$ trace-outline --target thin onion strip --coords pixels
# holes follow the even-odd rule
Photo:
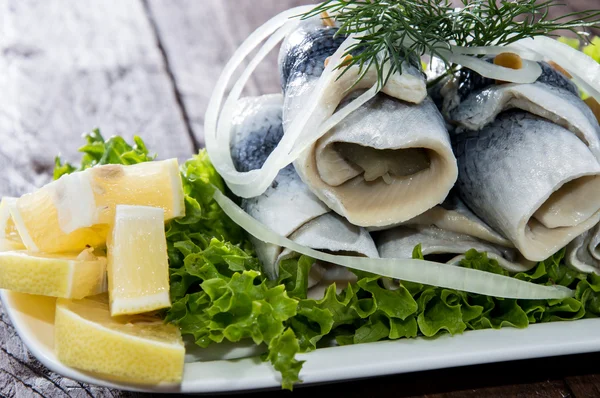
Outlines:
[[[600,64],[586,54],[554,39],[543,36],[539,36],[534,38],[522,39],[516,42],[514,45],[528,49],[537,53],[545,59],[555,63],[564,69],[573,76],[573,81],[581,87],[585,91],[592,96],[598,101],[600,101]]]
[[[229,94],[221,112],[217,126],[217,139],[219,143],[219,148],[230,148],[231,128],[235,109],[241,94],[248,80],[258,65],[278,43],[292,30],[296,27],[298,23],[291,23],[285,25],[272,35],[262,47],[243,72]],[[258,172],[254,170],[244,173],[238,173],[233,166],[229,149],[221,152],[226,159],[226,164],[230,166],[236,177],[229,180],[230,187],[238,184],[245,185],[255,181],[259,176]],[[276,176],[279,170],[265,168],[267,175],[262,178],[269,183],[262,189],[266,190],[268,186]]]
[[[450,52],[440,51],[449,61],[461,65],[474,71],[487,78],[505,81],[507,82],[524,84],[533,83],[542,75],[542,69],[538,63],[530,60],[523,59],[523,67],[517,70],[493,64],[486,61],[480,58],[465,55],[457,54]]]
[[[526,48],[507,45],[509,46],[497,46],[475,47],[471,47],[451,46],[451,50],[453,54],[462,55],[497,55],[508,52],[516,54],[525,59],[533,61],[540,61],[544,59],[537,53]]]
[[[217,134],[217,125],[220,114],[221,105],[228,85],[234,73],[252,51],[263,41],[284,25],[292,23],[289,19],[297,15],[310,11],[315,5],[308,5],[290,9],[283,12],[272,18],[247,37],[245,41],[241,44],[225,66],[216,84],[207,109],[205,121],[205,137],[206,147],[218,171],[226,180],[230,180],[240,174],[244,175],[246,173],[239,173],[235,171],[229,150],[229,142],[226,148],[219,148],[220,141]]]
[[[250,216],[216,188],[212,196],[227,215],[237,224],[256,238],[267,243],[278,245],[322,261],[391,278],[445,288],[496,297],[520,299],[561,299],[573,296],[574,291],[562,286],[544,286],[500,275],[487,272],[423,260],[406,259],[370,258],[335,255],[321,252],[298,244],[274,232]]]
[[[281,141],[269,156],[262,168],[246,172],[238,172],[233,165],[229,146],[230,138],[230,126],[234,103],[238,98],[248,78],[259,63],[274,46],[298,22],[285,20],[290,14],[297,15],[308,7],[299,7],[278,15],[259,28],[241,45],[225,68],[218,81],[207,111],[205,124],[206,146],[215,167],[232,191],[240,197],[255,197],[263,193],[273,181],[279,171],[294,161],[289,155],[294,145],[303,132],[316,130],[322,122],[327,120],[334,111],[326,111],[321,115],[316,115],[317,105],[325,95],[329,84],[336,79],[335,67],[345,52],[356,40],[349,36],[331,58],[331,63],[325,69],[314,90],[306,101],[306,105],[293,122]],[[235,70],[258,44],[276,30],[278,31],[268,40],[248,66],[236,83],[223,108],[220,112],[220,106],[225,94],[225,90]],[[304,140],[303,144],[307,146],[312,145],[310,141]]]

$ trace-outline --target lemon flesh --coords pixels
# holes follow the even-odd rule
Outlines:
[[[183,188],[177,158],[161,161],[140,163],[135,165],[110,165],[96,166],[81,172],[66,175],[34,192],[23,196],[17,200],[16,205],[11,211],[12,218],[25,245],[29,251],[50,253],[77,252],[88,247],[101,247],[105,245],[109,227],[114,217],[115,206],[121,204],[151,206],[163,208],[165,220],[183,216],[185,212]]]
[[[181,381],[183,372],[185,351],[180,331],[175,325],[165,323],[158,317],[146,315],[111,317],[108,302],[108,298],[105,294],[80,300],[57,299],[55,322],[55,349],[58,359],[67,366],[111,376],[129,382],[149,384],[168,383],[177,383]]]
[[[66,298],[80,298],[105,292],[107,288],[106,277],[106,258],[93,256],[89,251],[85,251],[78,255],[57,255],[34,253],[23,251],[0,252],[0,288],[23,293]]]
[[[164,225],[164,210],[155,207],[119,205],[116,209],[115,221],[108,242],[108,281],[111,313],[113,316],[127,314],[137,314],[170,307],[168,262],[167,247]]]
[[[25,249],[25,246],[22,241],[17,230],[16,226],[13,221],[10,213],[10,209],[15,207],[16,205],[17,198],[7,197],[3,197],[0,203],[0,251],[19,250]]]

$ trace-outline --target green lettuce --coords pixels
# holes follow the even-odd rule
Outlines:
[[[184,217],[170,221],[166,226],[167,247],[170,271],[170,291],[172,307],[162,313],[166,322],[178,325],[183,335],[190,335],[201,348],[226,340],[234,342],[251,338],[255,344],[265,344],[269,350],[265,357],[282,376],[282,388],[292,389],[294,383],[298,382],[302,362],[295,358],[300,349],[300,343],[289,324],[292,317],[301,312],[314,319],[309,310],[299,311],[299,300],[288,296],[286,286],[269,281],[261,272],[259,263],[252,246],[241,228],[231,221],[212,198],[214,188],[225,192],[225,184],[212,165],[204,149],[180,166],[185,198],[186,213]],[[80,148],[83,155],[80,166],[64,163],[58,156],[55,161],[54,178],[102,164],[121,164],[128,165],[154,160],[155,155],[150,155],[141,138],[134,136],[134,144],[130,145],[121,137],[116,136],[105,140],[97,129],[85,136],[87,144]],[[306,290],[306,286],[298,286],[298,292]]]
[[[583,47],[583,52],[595,60],[600,63],[600,37],[594,37],[591,41],[590,43]]]
[[[138,136],[134,136],[134,144],[130,145],[121,136],[113,136],[106,141],[98,129],[94,129],[92,132],[85,135],[86,144],[78,149],[83,155],[79,167],[66,162],[64,164],[60,156],[55,156],[55,165],[53,175],[55,180],[65,174],[69,174],[76,171],[81,171],[96,165],[111,164],[117,164],[130,165],[154,160],[156,156],[150,154],[143,140]]]
[[[581,273],[565,266],[563,249],[527,272],[509,273],[485,253],[469,250],[460,264],[464,267],[507,276],[539,284],[567,286],[575,291],[575,297],[559,300],[525,300],[503,299],[397,280],[353,270],[358,280],[342,289],[331,283],[321,299],[309,298],[308,277],[315,260],[304,255],[280,261],[278,280],[270,280],[263,274],[253,247],[242,229],[229,218],[212,198],[214,188],[226,192],[226,187],[203,150],[181,165],[181,175],[185,194],[186,216],[170,221],[166,226],[172,307],[162,313],[165,321],[175,324],[201,348],[227,341],[251,340],[267,349],[262,359],[269,362],[281,375],[281,387],[291,390],[299,378],[302,362],[296,359],[297,354],[333,344],[345,345],[423,336],[433,337],[445,334],[459,334],[469,330],[509,327],[524,328],[534,323],[570,320],[600,316],[600,275]],[[152,160],[142,140],[136,137],[134,146],[117,137],[106,140],[96,131],[86,137],[88,144],[81,149],[84,153],[80,167],[56,160],[55,177],[99,164],[113,163],[132,164]],[[413,259],[424,259],[421,246],[417,245],[413,251]]]
[[[600,64],[600,37],[594,37],[591,41],[586,41],[586,45],[582,45],[581,41],[577,38],[563,37],[559,37],[558,40],[559,41],[570,46],[575,49],[583,52]],[[580,92],[581,96],[584,100],[589,98],[589,94],[585,92],[580,88]]]
[[[299,298],[299,312],[288,321],[291,328],[299,338],[301,351],[308,351],[319,347],[319,341],[328,342],[333,339],[341,345],[420,336],[433,337],[447,333],[453,335],[469,330],[509,327],[524,328],[535,323],[580,319],[600,316],[600,276],[593,274],[583,274],[565,266],[563,249],[527,272],[511,274],[484,253],[469,250],[460,265],[465,267],[508,276],[545,285],[559,284],[575,290],[575,297],[558,300],[521,300],[497,298],[402,281],[392,281],[388,278],[354,271],[359,280],[337,294],[335,284],[330,286],[321,300],[306,299],[306,291],[297,288],[306,285],[308,276],[307,266],[312,260],[302,256],[295,260],[287,260],[280,265],[280,273],[286,275],[280,280],[294,283],[286,285],[291,297]],[[423,258],[419,244],[413,251],[414,258]],[[291,272],[293,261],[297,262],[298,273]],[[393,285],[391,289],[383,287]]]

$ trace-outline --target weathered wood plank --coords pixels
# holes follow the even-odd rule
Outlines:
[[[151,16],[155,23],[169,61],[180,94],[190,120],[190,125],[199,143],[203,143],[203,131],[204,115],[215,84],[223,68],[235,50],[249,34],[273,16],[293,6],[316,3],[309,0],[262,0],[258,2],[251,0],[230,0],[210,1],[180,0],[175,4],[158,0],[147,0]],[[276,67],[276,51],[258,68],[244,94],[255,95],[280,91],[279,78]]]
[[[129,139],[135,134],[142,134],[150,148],[158,151],[161,158],[176,157],[183,160],[192,154],[191,141],[175,99],[175,90],[166,72],[164,60],[157,46],[157,40],[141,2],[112,0],[100,2],[46,1],[12,1],[0,1],[0,126],[0,195],[19,195],[50,180],[54,156],[60,152],[71,160],[78,160],[77,148],[82,145],[81,134],[99,126],[105,137],[119,133]],[[49,371],[27,351],[0,306],[0,396],[15,397],[129,397],[135,395],[86,385],[62,377]]]
[[[574,397],[581,398],[585,398],[596,397],[600,396],[600,374],[589,374],[591,375],[571,376],[564,379],[567,385],[573,393]]]
[[[48,180],[48,172],[51,168],[54,155],[61,152],[70,158],[76,158],[75,152],[82,142],[79,138],[82,133],[99,126],[106,135],[120,134],[130,138],[134,134],[139,133],[146,137],[149,147],[160,149],[160,157],[178,156],[183,159],[190,154],[191,145],[174,98],[174,91],[166,74],[162,57],[156,46],[156,39],[140,2],[111,0],[102,2],[40,1],[5,1],[0,4],[2,20],[0,39],[0,171],[0,195],[20,194]]]

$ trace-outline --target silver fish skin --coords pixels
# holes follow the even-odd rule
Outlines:
[[[453,136],[455,152],[459,166],[459,175],[457,187],[466,204],[485,222],[508,238],[527,259],[533,261],[544,260],[565,246],[579,235],[597,224],[600,219],[600,202],[596,199],[600,193],[600,164],[592,151],[583,141],[570,131],[546,119],[521,111],[508,111],[500,114],[495,120],[478,131],[457,133]]]
[[[327,223],[331,210],[312,193],[300,179],[291,164],[279,172],[273,183],[264,194],[257,197],[243,199],[241,205],[248,214],[277,233],[293,240],[302,240],[302,244],[317,249],[336,251],[344,248],[359,255],[378,255],[372,239],[365,230],[357,228],[347,228],[341,223]],[[232,140],[231,145],[232,159],[237,170],[244,171],[260,168],[283,135],[281,118],[283,97],[276,94],[257,97],[242,98],[237,105],[232,124]],[[278,246],[264,243],[250,236],[266,274],[273,279],[278,276],[278,266],[283,249]],[[338,241],[329,237],[333,235],[339,237]]]
[[[410,219],[430,209],[444,200],[457,179],[457,168],[444,120],[430,98],[426,96],[424,76],[419,65],[404,61],[403,72],[389,91],[384,91],[343,120],[303,153],[294,163],[297,172],[313,193],[333,210],[355,225],[366,227],[385,227]],[[325,27],[318,18],[305,22],[284,41],[280,54],[280,73],[285,94],[283,120],[284,130],[288,129],[319,81],[323,68],[318,65],[336,51],[340,44],[332,38],[337,28]],[[359,91],[353,91],[338,100],[318,105],[319,115],[331,115]]]
[[[414,227],[435,227],[445,231],[457,233],[470,236],[493,244],[505,247],[514,248],[513,243],[500,233],[494,230],[470,210],[459,196],[457,192],[453,190],[442,204],[435,207],[414,218],[407,221],[391,227],[367,228],[370,232],[386,230],[399,226]]]
[[[379,254],[371,236],[365,229],[353,225],[335,213],[330,212],[308,222],[289,236],[292,241],[317,250],[324,250],[335,254],[360,256],[374,258],[378,258]],[[332,264],[326,264],[317,261],[311,269],[309,276],[309,284],[308,297],[316,299],[323,297],[323,292],[335,281],[338,293],[350,283],[356,281],[356,275],[345,267]],[[289,258],[297,257],[298,254],[286,248],[282,251],[277,260],[279,262]]]
[[[484,77],[477,73],[467,68],[463,68],[457,72],[453,76],[449,76],[441,80],[430,88],[429,92],[432,97],[445,118],[449,118],[450,113],[456,109],[460,104],[475,93],[497,86],[495,80]],[[545,62],[539,62],[542,72],[541,76],[537,79],[536,83],[543,83],[567,91],[578,97],[580,92],[577,87],[571,80],[561,73]],[[486,57],[487,62],[493,63],[493,57]],[[439,61],[433,64],[439,64]]]
[[[469,130],[480,130],[489,124],[502,112],[512,109],[520,109],[544,118],[570,131],[583,141],[598,160],[600,160],[600,127],[597,120],[592,111],[579,97],[563,87],[537,82],[533,84],[517,84],[495,85],[469,96],[456,108],[450,114],[450,121]]]
[[[599,224],[576,238],[566,246],[565,258],[566,264],[573,268],[585,273],[593,273],[600,274],[600,224]]]
[[[465,253],[472,249],[482,252],[486,252],[489,258],[496,260],[501,267],[512,272],[519,272],[526,271],[534,267],[537,263],[523,258],[516,249],[512,249],[493,244],[464,234],[448,231],[432,226],[402,226],[381,232],[376,235],[376,244],[381,258],[412,258],[413,249],[420,244],[422,253],[426,258],[430,255],[451,255],[447,262],[456,266],[464,257]]]

